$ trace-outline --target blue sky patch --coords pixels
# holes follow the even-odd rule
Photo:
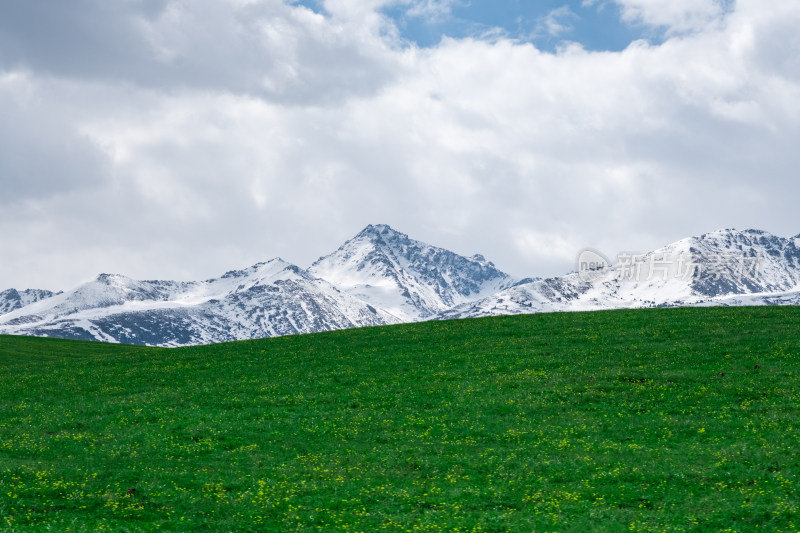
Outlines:
[[[587,50],[602,51],[620,51],[637,39],[646,39],[653,43],[662,39],[661,33],[651,28],[640,26],[632,26],[621,21],[619,7],[609,2],[597,2],[585,6],[581,0],[456,0],[446,12],[437,14],[414,8],[405,3],[396,3],[384,9],[383,13],[393,19],[403,38],[422,47],[436,46],[444,36],[453,38],[482,37],[497,35],[532,43],[542,50],[553,51],[564,42],[578,42]],[[295,2],[320,12],[322,3],[318,0],[302,0]]]

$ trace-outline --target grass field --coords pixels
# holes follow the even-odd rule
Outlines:
[[[0,336],[0,528],[13,531],[137,531],[141,530],[278,531],[346,530],[353,531],[798,531],[800,522],[800,308],[669,309],[538,315],[412,324],[171,350]]]

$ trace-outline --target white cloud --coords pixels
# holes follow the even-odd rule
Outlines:
[[[650,26],[665,28],[668,34],[698,31],[719,22],[732,6],[733,0],[611,0],[621,7],[623,19],[631,23],[644,24]],[[584,5],[597,4],[597,0],[588,1],[584,0]]]
[[[800,42],[794,29],[800,25],[800,6],[790,0],[776,0],[768,9],[754,0],[742,0],[721,22],[677,34],[658,46],[637,42],[621,52],[593,53],[572,45],[553,55],[508,39],[445,39],[435,48],[401,47],[387,19],[378,12],[383,2],[328,1],[325,16],[272,0],[186,3],[121,3],[108,19],[125,43],[94,59],[64,58],[58,50],[0,22],[0,61],[0,149],[0,250],[0,286],[66,288],[103,270],[141,277],[203,278],[275,256],[306,265],[369,223],[386,222],[412,235],[466,254],[480,252],[519,276],[557,274],[572,268],[569,247],[596,246],[608,251],[654,248],[672,240],[721,227],[757,227],[785,234],[800,233],[794,218],[800,132]],[[98,17],[99,4],[83,0],[86,10],[64,24],[82,27]],[[8,12],[1,20],[18,23],[25,18]],[[90,37],[102,43],[113,38],[100,32]],[[73,52],[91,46],[73,42]]]
[[[451,16],[453,7],[460,3],[459,0],[412,0],[405,14],[410,17],[419,17],[424,18],[430,21],[441,21]]]
[[[553,38],[560,37],[565,34],[572,32],[574,28],[571,23],[577,16],[567,4],[558,8],[552,10],[539,20],[537,24],[537,33],[541,33]]]

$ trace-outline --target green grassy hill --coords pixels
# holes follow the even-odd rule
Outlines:
[[[352,531],[796,531],[800,524],[800,308],[669,309],[537,315],[403,325],[171,350],[0,336],[0,528],[13,531],[116,530],[306,531],[338,529]]]

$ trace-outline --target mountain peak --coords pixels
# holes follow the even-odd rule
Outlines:
[[[96,277],[95,281],[107,285],[126,285],[133,281],[132,279],[120,274],[101,273]]]
[[[362,231],[358,233],[354,239],[366,238],[371,240],[380,239],[386,240],[387,239],[391,240],[399,238],[402,239],[407,239],[408,235],[395,230],[386,224],[368,224]]]
[[[486,259],[482,254],[478,253],[473,255],[469,259],[472,261],[481,265],[486,266],[492,268],[496,268],[493,262]]]
[[[258,272],[272,272],[274,273],[279,272],[293,266],[279,257],[277,257],[265,262],[259,262],[245,269],[233,270],[227,272],[222,275],[220,279],[242,278],[250,276]]]
[[[698,237],[689,237],[689,239],[696,239],[701,240],[709,238],[730,238],[749,237],[753,238],[764,237],[774,237],[773,235],[766,231],[758,229],[746,229],[740,230],[733,228],[726,228],[713,231],[703,234]]]
[[[513,284],[513,280],[482,256],[464,257],[450,251],[415,240],[385,224],[370,224],[357,235],[343,244],[338,250],[317,260],[308,270],[313,274],[341,288],[350,294],[386,310],[403,320],[414,320],[430,316],[456,304],[473,300]]]
[[[764,247],[764,249],[782,249],[786,244],[787,240],[783,238],[776,236],[766,231],[755,229],[738,230],[734,229],[722,229],[695,237],[691,237],[683,240],[696,245],[717,248],[728,248],[732,247],[739,250],[745,247]]]

